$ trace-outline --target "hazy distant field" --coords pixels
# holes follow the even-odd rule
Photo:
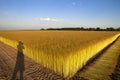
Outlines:
[[[65,78],[69,78],[73,76],[76,72],[84,66],[88,60],[94,56],[100,51],[115,40],[119,35],[119,33],[118,32],[92,31],[1,31],[0,34],[0,41],[1,41],[15,48],[18,43],[18,41],[22,41],[24,43],[25,49],[24,51],[25,55],[26,55],[34,60],[40,64],[41,64],[46,67],[65,77]]]

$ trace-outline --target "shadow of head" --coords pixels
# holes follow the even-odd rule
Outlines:
[[[24,46],[23,47],[23,42],[21,41],[19,41],[17,47],[19,52],[23,52]]]
[[[21,41],[18,42],[19,45],[23,45],[23,42]]]

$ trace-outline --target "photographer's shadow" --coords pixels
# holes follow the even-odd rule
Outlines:
[[[23,48],[24,50],[23,42],[19,41],[17,47],[18,51],[17,55],[16,62],[14,70],[12,77],[12,79],[10,80],[16,80],[17,73],[19,72],[20,76],[20,80],[21,80],[25,79],[23,77],[23,73],[25,69],[24,66],[24,59]]]

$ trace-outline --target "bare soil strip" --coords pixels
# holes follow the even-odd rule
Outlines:
[[[44,67],[39,64],[35,63],[36,62],[26,56],[25,57],[25,67],[24,76],[24,80],[63,80],[63,77],[57,74],[51,70],[48,70],[50,69]],[[0,80],[10,80],[12,76],[14,69],[16,61],[17,54],[17,50],[1,42],[0,43]],[[17,74],[17,78],[15,79],[19,80],[19,72]]]
[[[113,73],[118,61],[118,58],[120,54],[120,38],[119,38],[114,42],[116,43],[113,43],[107,50],[106,48],[100,56],[99,54],[99,57],[95,59],[95,60],[90,63],[89,64],[89,65],[85,67],[82,71],[78,71],[75,76],[78,77],[83,77],[87,80],[120,80],[120,78],[118,79],[113,79],[111,78],[111,74]],[[114,76],[116,74],[115,72]],[[117,73],[118,75],[118,72]]]
[[[120,80],[120,54],[118,60],[115,70],[114,68],[114,72],[113,72],[111,76],[110,74],[111,79],[114,80]]]

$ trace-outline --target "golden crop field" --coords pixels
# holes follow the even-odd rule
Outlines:
[[[80,69],[86,64],[88,60],[94,56],[100,51],[115,40],[120,34],[120,33],[116,32],[98,31],[1,31],[0,34],[0,41],[1,41],[15,48],[17,48],[18,41],[22,41],[24,43],[25,49],[24,51],[25,55],[29,57],[38,63],[43,65],[43,66],[55,71],[57,73],[61,75],[66,78],[70,78],[71,77]]]

